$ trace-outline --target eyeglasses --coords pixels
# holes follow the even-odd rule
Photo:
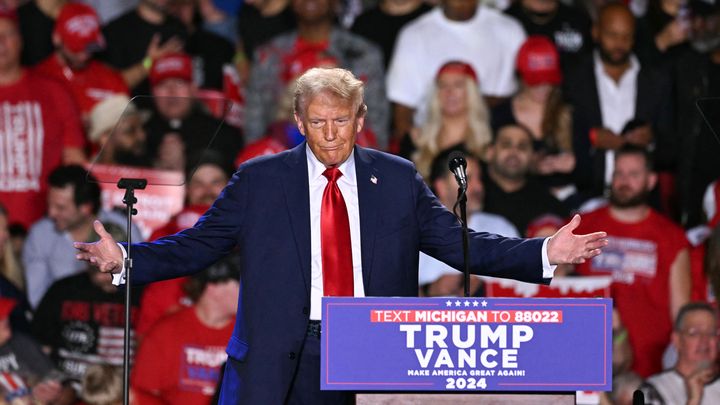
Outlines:
[[[702,337],[709,338],[716,338],[720,335],[720,331],[714,330],[716,331],[705,331],[693,328],[689,328],[684,330],[679,331],[679,333],[690,338],[698,338]]]

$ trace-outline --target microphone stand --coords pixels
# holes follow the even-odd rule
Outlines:
[[[460,213],[459,217],[462,227],[463,256],[464,266],[463,271],[464,275],[464,297],[470,297],[470,279],[469,256],[469,233],[467,223],[467,217],[466,208],[467,198],[466,194],[467,188],[462,186],[458,187],[458,194],[457,201],[455,205],[456,209],[459,205]],[[455,213],[456,217],[457,213]]]
[[[131,256],[132,236],[132,216],[137,214],[137,209],[133,208],[137,201],[133,191],[145,189],[147,185],[147,179],[121,178],[117,184],[118,188],[126,190],[123,198],[123,202],[126,206],[127,220],[126,226],[127,232],[127,256],[124,263],[125,273],[125,307],[124,322],[123,377],[123,405],[129,405],[129,383],[130,361],[130,333],[131,297],[131,280],[132,260]]]

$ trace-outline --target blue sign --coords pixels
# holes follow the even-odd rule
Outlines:
[[[386,391],[611,391],[612,355],[612,299],[541,299],[482,298],[353,298],[324,297],[322,301],[322,343],[321,390]]]

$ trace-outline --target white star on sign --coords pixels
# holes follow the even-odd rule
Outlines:
[[[470,302],[466,300],[464,303],[465,308],[466,307],[469,307],[470,306]]]
[[[462,304],[461,303],[458,299],[455,303],[455,306],[458,307]]]
[[[447,307],[451,307],[452,305],[452,303],[449,299],[447,302],[446,300],[446,305]]]
[[[478,307],[478,303],[479,304],[477,301],[473,301],[472,305],[474,306],[472,307]]]
[[[487,307],[487,301],[483,300],[481,303],[482,307]]]

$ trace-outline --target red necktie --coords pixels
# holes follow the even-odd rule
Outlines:
[[[347,208],[340,190],[337,184],[337,179],[343,175],[337,167],[326,169],[323,175],[328,179],[328,183],[323,193],[321,208],[321,243],[324,296],[354,296],[352,255],[349,222]]]

